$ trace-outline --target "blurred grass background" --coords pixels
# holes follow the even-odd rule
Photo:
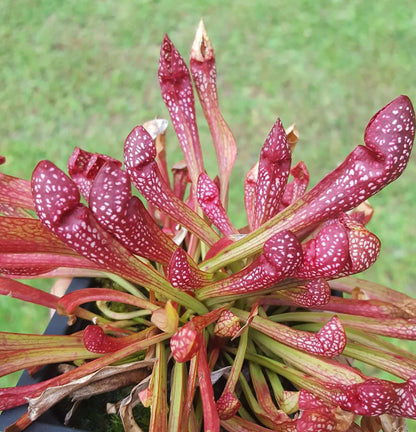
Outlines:
[[[341,1],[287,0],[226,2],[218,0],[205,1],[97,0],[1,0],[0,8],[0,153],[8,158],[2,170],[11,175],[29,178],[36,162],[47,157],[63,169],[75,145],[122,159],[123,140],[134,126],[156,116],[168,118],[167,111],[160,97],[157,70],[160,45],[165,31],[187,60],[198,21],[202,16],[216,52],[220,104],[225,118],[234,132],[239,149],[230,192],[230,210],[233,221],[241,227],[245,222],[243,212],[243,178],[258,157],[261,146],[278,115],[286,127],[295,121],[300,132],[300,141],[295,151],[295,162],[304,159],[311,173],[311,186],[336,165],[361,141],[365,126],[374,113],[401,93],[416,101],[416,11],[413,0],[361,0]],[[416,178],[415,155],[402,177],[370,200],[376,211],[369,228],[381,238],[383,245],[381,257],[374,267],[367,271],[366,277],[412,295],[416,295],[416,225],[412,222],[416,207],[414,182]],[[7,297],[0,300],[0,329],[9,331],[42,332],[48,318],[47,311],[33,305],[24,305]],[[200,115],[201,141],[209,162],[209,174],[215,175],[215,164],[208,129]],[[168,136],[170,161],[180,160],[177,140],[171,131]]]

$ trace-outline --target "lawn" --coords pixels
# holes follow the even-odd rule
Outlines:
[[[295,161],[304,160],[310,171],[312,185],[336,165],[361,141],[365,125],[376,111],[400,94],[406,94],[416,102],[416,55],[416,9],[412,0],[342,1],[243,1],[237,2],[185,0],[180,2],[143,0],[115,1],[2,0],[0,4],[0,153],[8,158],[2,170],[8,174],[29,178],[38,160],[48,158],[64,169],[67,159],[75,146],[121,158],[124,139],[134,126],[156,116],[168,117],[159,93],[157,70],[160,43],[166,31],[186,59],[199,18],[203,17],[216,52],[220,103],[225,118],[234,132],[239,149],[230,194],[232,220],[240,227],[245,223],[241,210],[244,175],[258,157],[261,145],[278,115],[286,127],[295,122],[300,132],[300,141],[295,152]],[[404,176],[370,200],[376,211],[369,228],[381,238],[383,245],[381,258],[365,277],[416,296],[416,227],[411,221],[416,209],[416,164],[413,156]],[[12,331],[41,331],[47,321],[47,312],[32,306],[23,307],[8,297],[0,300],[0,329]],[[209,160],[209,174],[216,175],[207,126],[200,120],[201,141]],[[178,144],[172,132],[168,134],[170,161],[179,160]]]

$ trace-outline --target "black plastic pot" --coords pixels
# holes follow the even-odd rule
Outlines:
[[[85,432],[79,429],[63,426],[63,421],[56,412],[52,408],[41,416],[25,430],[28,432]],[[37,383],[49,378],[54,375],[54,365],[49,365],[40,369],[34,376],[30,376],[26,370],[23,373],[16,386],[27,385]],[[55,313],[48,325],[44,333],[46,335],[59,335],[68,333],[67,316],[61,316]],[[11,425],[23,415],[27,410],[27,406],[26,405],[5,411],[0,415],[0,431],[4,431],[5,427]],[[86,278],[75,278],[71,283],[67,291],[67,293],[88,287],[90,283],[90,279]],[[70,328],[72,333],[80,329],[82,325],[81,321]]]

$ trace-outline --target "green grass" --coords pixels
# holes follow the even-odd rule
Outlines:
[[[243,176],[258,157],[260,148],[276,117],[280,116],[285,126],[296,121],[301,137],[294,158],[306,161],[311,174],[312,185],[346,156],[362,139],[364,128],[374,112],[403,92],[416,101],[415,71],[416,67],[416,11],[412,0],[342,1],[289,1],[284,0],[243,2],[203,1],[113,1],[3,0],[0,4],[0,153],[8,158],[3,170],[9,174],[29,178],[36,163],[46,157],[63,169],[75,145],[121,158],[124,138],[135,125],[155,116],[168,117],[160,96],[156,74],[160,43],[166,31],[179,50],[187,57],[199,18],[203,17],[216,52],[220,103],[225,117],[235,134],[239,148],[230,194],[232,219],[242,226]],[[382,254],[377,264],[367,272],[367,277],[413,295],[416,291],[415,279],[416,227],[412,222],[416,208],[416,194],[413,184],[416,177],[415,157],[413,155],[404,176],[371,200],[376,212],[370,227],[383,241]],[[31,331],[48,320],[45,314],[38,318],[39,308],[28,307],[23,309],[9,299],[0,301],[0,325],[5,330]],[[213,154],[207,128],[201,119],[200,124],[201,138],[205,153],[209,156]],[[176,138],[169,133],[170,161],[180,159]],[[214,175],[212,158],[208,169]]]

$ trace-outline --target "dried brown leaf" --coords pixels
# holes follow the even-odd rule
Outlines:
[[[122,421],[125,432],[142,432],[141,428],[136,424],[133,414],[133,409],[137,404],[141,403],[139,393],[148,388],[151,377],[151,375],[149,375],[145,378],[131,390],[130,394],[120,402],[119,413],[120,417]]]
[[[39,397],[29,399],[29,405],[28,410],[29,416],[32,421],[36,420],[39,416],[65,397],[70,395],[76,391],[95,382],[105,379],[109,379],[110,377],[134,370],[149,367],[153,365],[153,360],[144,360],[122,365],[105,367],[92,374],[87,375],[82,378],[73,381],[65,385],[47,388]]]
[[[353,421],[355,416],[354,413],[349,412],[345,411],[338,407],[334,410],[334,414],[336,421],[336,427],[334,432],[347,432],[349,429]]]
[[[285,131],[290,150],[293,153],[295,147],[298,141],[299,137],[299,132],[295,124],[291,124]]]
[[[402,417],[397,417],[386,414],[380,416],[381,423],[383,432],[408,432],[408,427],[406,419]]]

